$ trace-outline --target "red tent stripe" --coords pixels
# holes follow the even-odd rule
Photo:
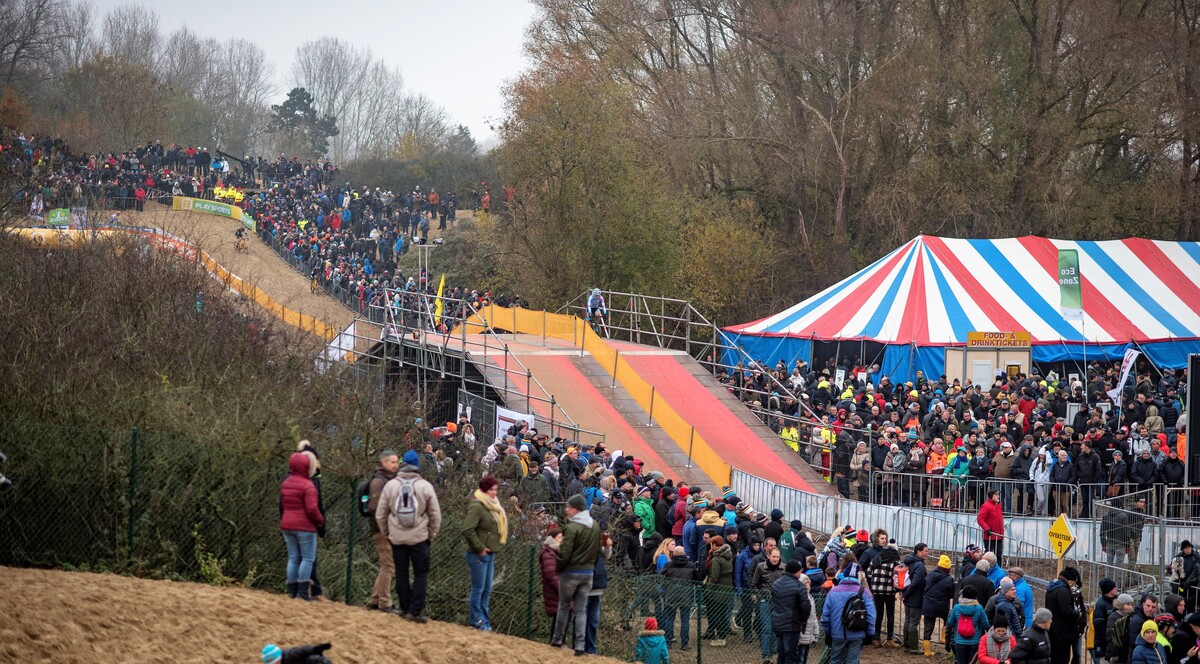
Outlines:
[[[899,327],[898,338],[911,338],[917,343],[929,343],[930,337],[928,319],[927,293],[925,285],[924,252],[918,249],[912,280],[910,286],[907,300],[904,310],[904,314]]]
[[[1122,241],[1136,257],[1185,303],[1194,312],[1200,315],[1200,287],[1183,273],[1172,259],[1168,257],[1153,240],[1130,238]]]
[[[1081,292],[1085,313],[1114,340],[1142,338],[1145,334],[1116,307],[1087,279],[1086,274],[1081,269]],[[1017,239],[1049,275],[1057,281],[1058,249],[1049,239],[1032,236],[1025,236]]]
[[[970,271],[966,269],[961,261],[948,247],[941,237],[927,236],[924,239],[926,245],[966,291],[961,295],[974,301],[996,329],[1006,331],[1026,331],[1025,327],[983,287]]]

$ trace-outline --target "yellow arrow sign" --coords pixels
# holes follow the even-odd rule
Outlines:
[[[1059,516],[1049,529],[1048,536],[1050,547],[1059,559],[1063,558],[1068,551],[1072,548],[1076,541],[1071,525],[1064,514],[1060,514]]]

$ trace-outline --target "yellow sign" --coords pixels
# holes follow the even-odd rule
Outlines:
[[[1048,533],[1048,539],[1051,548],[1059,559],[1063,558],[1076,542],[1076,538],[1069,522],[1064,514],[1060,514],[1058,518],[1050,527]]]
[[[980,348],[1029,348],[1031,344],[1031,332],[968,332],[967,339],[967,347]]]

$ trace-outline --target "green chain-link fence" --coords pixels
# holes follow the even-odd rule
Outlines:
[[[115,430],[0,421],[0,449],[10,457],[4,471],[15,483],[0,495],[0,565],[80,569],[262,588],[283,591],[287,554],[278,527],[278,487],[285,475],[285,461],[250,458],[133,429]],[[675,661],[758,662],[775,657],[773,642],[763,652],[760,595],[682,582],[652,574],[636,574],[613,559],[609,565],[608,586],[601,598],[597,638],[599,654],[634,660],[638,635],[647,616],[657,616],[661,628],[673,627],[672,657]],[[490,614],[495,631],[549,643],[552,620],[544,603],[539,555],[546,525],[561,518],[562,503],[544,503],[520,509],[510,503],[510,541],[497,556]],[[325,597],[354,604],[366,604],[380,568],[366,518],[355,511],[354,496],[359,478],[322,474],[322,492],[328,523],[318,547],[318,573]],[[427,611],[432,619],[466,625],[471,580],[460,525],[478,473],[471,469],[452,470],[441,476],[430,470],[445,515],[441,532],[432,545]],[[681,651],[681,626],[688,624],[689,651]],[[824,647],[818,641],[809,662],[816,664]],[[609,524],[614,540],[620,546],[620,525]]]

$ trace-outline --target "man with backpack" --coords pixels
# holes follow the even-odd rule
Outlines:
[[[392,604],[392,586],[394,575],[394,564],[391,544],[386,535],[382,533],[374,516],[379,505],[380,496],[386,484],[395,477],[400,465],[398,453],[389,449],[380,453],[377,466],[368,480],[358,489],[358,508],[362,516],[368,517],[369,527],[378,554],[379,570],[367,608],[390,611]]]
[[[420,457],[414,449],[403,454],[403,462],[394,478],[386,484],[380,497],[375,516],[380,531],[391,544],[396,576],[395,582],[400,615],[418,623],[428,622],[424,612],[430,564],[430,547],[441,526],[440,505],[433,485],[421,477],[419,470]],[[411,562],[413,577],[410,586],[409,569]]]
[[[830,664],[859,664],[862,646],[873,641],[876,617],[873,597],[859,582],[859,567],[857,563],[847,563],[842,570],[842,579],[826,596],[822,610],[821,624],[826,646],[831,648]]]

